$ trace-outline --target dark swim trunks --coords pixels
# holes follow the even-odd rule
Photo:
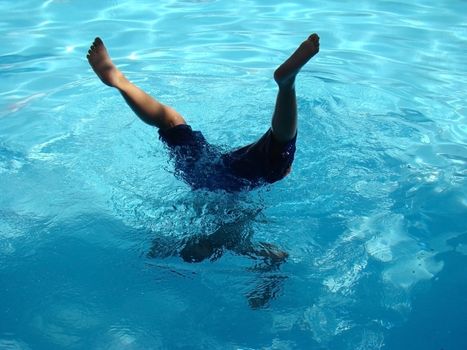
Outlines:
[[[270,129],[256,142],[236,150],[225,153],[219,148],[208,143],[200,131],[195,131],[188,125],[180,125],[164,130],[159,130],[160,139],[167,145],[174,160],[175,171],[176,175],[189,184],[193,189],[222,190],[232,192],[251,189],[269,183],[275,182],[285,177],[290,170],[294,158],[296,137],[288,142],[282,143],[275,139]]]

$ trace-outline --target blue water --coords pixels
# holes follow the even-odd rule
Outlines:
[[[467,349],[467,304],[467,65],[467,3],[461,0],[429,1],[227,1],[23,1],[0,1],[0,345],[0,349]],[[236,195],[192,190],[173,176],[173,166],[154,129],[138,121],[116,92],[100,83],[88,66],[84,55],[95,35],[103,37],[116,64],[138,85],[181,112],[194,128],[202,131],[210,142],[231,148],[252,142],[267,129],[275,99],[274,70],[311,31],[321,36],[321,52],[305,67],[298,78],[299,132],[296,159],[290,177],[269,187]],[[179,255],[187,241],[218,232],[231,241],[266,242],[288,252],[290,258],[280,266],[227,249],[200,263],[185,263]]]

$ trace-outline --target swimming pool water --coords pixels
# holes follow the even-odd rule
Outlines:
[[[287,1],[242,0],[238,1],[27,1],[0,1],[0,270],[0,349],[466,349],[467,315],[467,104],[464,97],[467,90],[467,30],[465,1]],[[253,141],[268,127],[276,92],[271,73],[311,31],[321,36],[321,52],[302,70],[297,82],[299,125],[296,160],[290,177],[269,187],[237,195],[192,190],[174,177],[172,165],[154,130],[136,119],[116,92],[101,84],[88,67],[85,54],[94,36],[102,36],[116,64],[138,85],[182,113],[195,129],[202,130],[209,141],[231,148]],[[189,239],[217,234],[232,242],[272,243],[289,253],[288,261],[279,266],[225,249],[222,255],[199,263],[186,263],[178,256]]]

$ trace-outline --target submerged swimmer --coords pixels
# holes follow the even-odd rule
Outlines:
[[[96,38],[88,51],[87,58],[93,70],[103,83],[117,89],[131,108],[142,121],[158,128],[160,139],[167,145],[174,160],[176,173],[194,189],[202,188],[210,190],[222,189],[230,192],[248,189],[280,180],[289,174],[294,157],[297,131],[297,110],[295,88],[295,78],[300,70],[319,50],[319,38],[317,34],[311,34],[296,50],[290,57],[275,70],[274,77],[279,89],[270,128],[258,141],[228,153],[223,153],[207,142],[201,132],[192,130],[183,117],[171,107],[163,104],[147,94],[128,80],[124,75],[113,63],[101,38]]]

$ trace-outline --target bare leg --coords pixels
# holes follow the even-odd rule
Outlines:
[[[181,124],[187,124],[180,114],[170,107],[162,104],[147,94],[129,81],[117,67],[113,63],[101,39],[96,37],[88,52],[87,58],[91,67],[104,84],[118,89],[127,103],[140,119],[148,124],[162,129],[166,129]]]
[[[280,142],[287,142],[295,137],[297,129],[297,110],[295,88],[295,77],[303,66],[315,55],[319,52],[319,38],[317,34],[312,34],[309,38],[302,43],[297,49],[283,64],[278,67],[274,73],[274,78],[279,87],[279,91],[277,96],[275,109],[272,120],[272,128],[273,134]]]

